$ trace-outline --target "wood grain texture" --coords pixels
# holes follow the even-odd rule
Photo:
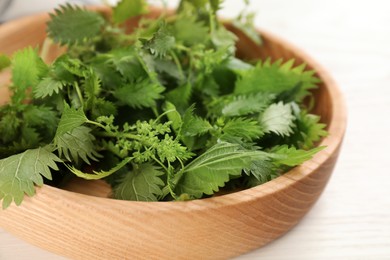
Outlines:
[[[33,244],[55,253],[76,259],[163,259],[167,258],[184,259],[223,259],[239,255],[269,243],[289,230],[304,216],[318,198],[325,186],[336,162],[346,125],[346,114],[343,99],[336,85],[325,70],[304,53],[285,42],[267,33],[263,33],[265,47],[261,49],[250,44],[245,38],[241,37],[241,55],[249,57],[269,55],[275,58],[296,58],[297,62],[303,61],[316,70],[323,83],[316,93],[318,100],[316,111],[322,115],[331,135],[320,143],[329,147],[309,161],[278,178],[261,186],[227,195],[206,199],[187,202],[152,202],[148,203],[119,201],[62,190],[47,186],[38,189],[36,197],[26,199],[20,207],[13,206],[6,210],[0,212],[1,227]],[[42,15],[33,19],[28,18],[4,25],[0,28],[0,51],[9,53],[30,43],[34,45],[42,41],[44,34],[43,24],[48,16]],[[23,37],[25,31],[31,35],[37,35],[34,39]]]

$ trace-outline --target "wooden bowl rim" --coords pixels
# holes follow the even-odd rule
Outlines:
[[[180,202],[176,201],[143,202],[137,201],[126,201],[92,196],[64,190],[46,185],[40,187],[36,187],[36,194],[30,198],[26,197],[22,205],[26,205],[29,200],[39,199],[39,194],[43,193],[48,194],[56,194],[63,199],[74,199],[94,202],[105,207],[110,206],[122,206],[131,208],[132,204],[138,208],[143,204],[149,209],[152,207],[156,210],[164,210],[172,209],[184,211],[190,210],[192,211],[223,207],[245,203],[283,191],[295,183],[300,181],[305,178],[326,162],[332,154],[336,153],[339,146],[341,145],[346,128],[346,123],[347,113],[344,98],[337,84],[326,70],[310,56],[297,47],[267,31],[262,29],[258,30],[262,37],[271,42],[276,42],[295,54],[293,55],[300,58],[310,67],[314,69],[329,93],[331,103],[330,108],[332,112],[329,121],[327,128],[330,134],[321,141],[318,145],[327,147],[312,158],[301,165],[294,168],[273,180],[255,187],[215,197]],[[41,13],[12,20],[1,25],[0,26],[1,33],[15,31],[16,25],[20,26],[29,25],[31,21],[41,20],[46,21],[49,17],[48,13]],[[100,7],[94,7],[95,10],[101,10]]]

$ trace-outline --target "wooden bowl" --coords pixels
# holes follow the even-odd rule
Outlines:
[[[249,189],[221,196],[206,199],[183,202],[136,202],[115,200],[102,197],[107,195],[107,189],[99,183],[90,183],[87,194],[76,193],[80,184],[75,184],[71,191],[45,186],[37,189],[37,193],[34,197],[25,199],[20,207],[13,205],[6,210],[0,211],[0,226],[9,232],[35,245],[57,254],[77,259],[223,259],[239,255],[262,246],[284,234],[294,226],[308,211],[319,197],[327,182],[335,165],[346,127],[346,110],[342,96],[338,88],[326,71],[303,52],[270,34],[263,32],[264,45],[260,48],[239,33],[238,56],[250,58],[262,58],[270,56],[275,59],[281,58],[286,59],[295,58],[297,64],[305,62],[310,69],[315,69],[323,82],[315,92],[316,102],[315,112],[321,115],[323,122],[327,123],[330,135],[322,140],[320,144],[328,146],[311,160],[281,176],[265,184]],[[22,47],[41,44],[45,37],[45,25],[48,15],[37,15],[8,23],[0,26],[0,52],[10,54]],[[7,98],[7,90],[2,86],[0,90],[0,102],[4,103]],[[52,54],[56,56],[56,51],[52,49]]]

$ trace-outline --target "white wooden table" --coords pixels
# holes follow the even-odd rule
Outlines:
[[[287,39],[304,49],[327,68],[342,88],[348,104],[349,116],[348,128],[339,162],[328,186],[319,201],[305,218],[292,231],[267,246],[240,257],[238,259],[367,259],[390,259],[390,168],[387,164],[390,160],[390,1],[384,0],[327,0],[297,0],[293,1],[283,0],[252,0],[251,9],[258,12],[257,25]],[[0,229],[0,260],[63,259],[26,243]],[[235,15],[242,5],[241,1],[226,0],[223,16]],[[31,1],[23,1],[24,5]]]

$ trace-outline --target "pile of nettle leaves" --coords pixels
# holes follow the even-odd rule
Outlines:
[[[293,67],[294,61],[259,61],[253,64],[235,58],[235,43],[238,39],[217,20],[216,13],[221,4],[219,0],[182,0],[174,16],[164,13],[157,19],[142,18],[132,33],[126,33],[120,25],[130,18],[147,13],[146,3],[142,0],[122,0],[114,9],[111,17],[69,5],[62,6],[52,14],[47,29],[50,41],[67,47],[67,51],[50,64],[46,64],[40,53],[36,49],[29,47],[15,53],[11,59],[0,54],[0,69],[10,67],[12,71],[10,103],[0,108],[0,196],[6,209],[13,201],[19,206],[25,194],[32,196],[35,192],[35,185],[41,186],[53,177],[64,179],[70,175],[92,180],[103,179],[112,185],[112,196],[118,199],[144,201],[196,199],[212,195],[222,187],[227,190],[243,189],[266,182],[310,158],[323,147],[314,148],[314,143],[326,135],[325,125],[320,123],[318,116],[309,114],[302,102],[319,81],[312,71],[305,71],[305,65]],[[241,15],[233,24],[260,44],[260,40],[251,24],[251,16]]]

